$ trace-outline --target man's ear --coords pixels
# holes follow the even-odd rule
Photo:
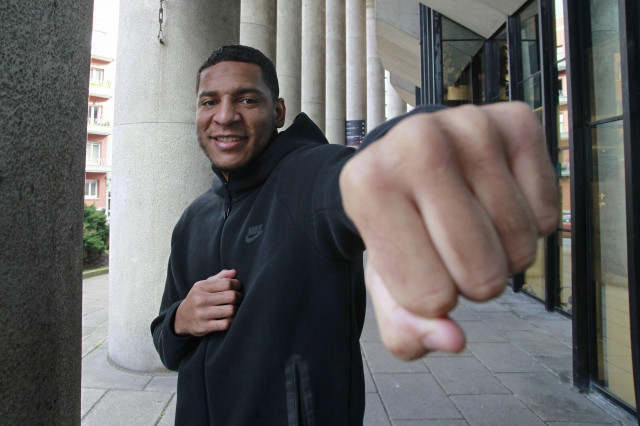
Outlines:
[[[274,107],[274,111],[276,120],[276,124],[277,128],[280,128],[284,126],[286,114],[286,109],[285,102],[283,98],[280,98],[276,100]]]

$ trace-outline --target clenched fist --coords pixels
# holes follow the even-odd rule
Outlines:
[[[345,210],[357,227],[368,250],[366,278],[384,343],[397,356],[404,359],[417,358],[432,350],[460,351],[465,343],[463,331],[446,316],[456,305],[459,294],[476,301],[487,301],[503,292],[508,275],[525,270],[535,259],[537,238],[556,229],[559,215],[557,184],[538,119],[526,104],[514,102],[481,106],[463,106],[426,114],[415,114],[401,121],[385,135],[356,155],[345,165],[340,177],[340,186]]]

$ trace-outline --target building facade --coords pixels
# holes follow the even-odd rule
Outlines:
[[[562,217],[555,234],[539,241],[537,262],[524,273],[512,278],[512,291],[522,291],[544,303],[547,310],[562,312],[573,320],[573,385],[584,391],[595,390],[637,415],[640,380],[640,339],[638,317],[638,241],[634,237],[639,224],[637,187],[639,183],[638,152],[639,90],[637,70],[640,66],[638,29],[640,8],[634,0],[539,0],[503,2],[493,26],[487,16],[496,14],[498,7],[481,6],[483,2],[463,1],[458,7],[428,0],[420,4],[421,81],[416,90],[418,103],[434,102],[453,106],[467,103],[484,104],[499,101],[524,101],[535,111],[544,126],[550,155],[555,164],[561,196]],[[482,22],[464,11],[475,8]]]
[[[104,211],[108,219],[110,215],[112,139],[113,127],[115,80],[115,62],[117,42],[118,20],[118,2],[106,0],[94,0],[94,9],[91,45],[91,57],[89,91],[87,111],[87,126],[85,180],[84,199],[86,205],[93,205],[98,209]]]

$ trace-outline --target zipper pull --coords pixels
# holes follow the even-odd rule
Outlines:
[[[226,195],[224,203],[224,219],[226,220],[231,212],[232,204],[231,192],[230,191],[228,182],[225,182],[226,194]]]

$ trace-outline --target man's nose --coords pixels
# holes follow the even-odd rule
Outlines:
[[[215,116],[215,120],[218,124],[223,125],[227,125],[234,122],[238,121],[238,113],[236,108],[234,102],[228,100],[224,100],[220,103]]]

